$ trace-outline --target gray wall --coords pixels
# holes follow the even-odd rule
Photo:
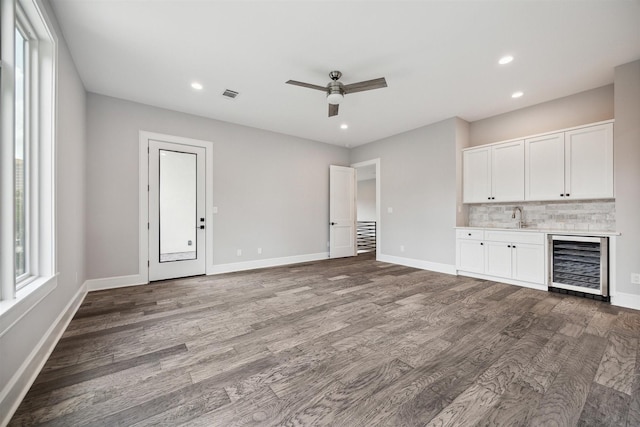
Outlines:
[[[330,164],[349,165],[348,149],[340,147],[130,102],[95,94],[88,94],[88,125],[87,180],[90,191],[87,196],[87,271],[90,279],[138,274],[138,150],[140,130],[211,141],[213,148],[213,204],[220,212],[214,216],[214,265],[326,252],[328,236],[328,170]],[[244,255],[236,257],[236,249],[242,249]],[[262,255],[257,254],[257,247],[264,249]]]
[[[368,179],[368,180],[357,181],[357,221],[376,221],[376,179]]]
[[[57,278],[57,287],[16,323],[0,338],[0,390],[4,387],[12,376],[29,357],[38,344],[78,292],[85,280],[84,234],[85,226],[85,179],[86,113],[86,97],[84,87],[77,73],[60,31],[56,31],[59,36],[57,121],[56,158],[56,202],[57,270],[59,274]],[[49,17],[53,17],[46,3]]]
[[[455,165],[456,171],[456,184],[457,192],[456,203],[457,207],[456,214],[456,226],[464,226],[468,224],[469,207],[462,202],[463,198],[463,169],[462,150],[468,147],[470,142],[469,140],[470,124],[460,118],[456,118],[456,161]]]
[[[602,87],[513,111],[470,123],[470,129],[469,145],[474,146],[506,140],[601,121],[614,118],[614,89],[612,84]]]
[[[451,265],[455,265],[456,183],[456,132],[458,119],[454,118],[354,148],[351,152],[351,163],[355,163],[380,158],[381,201],[381,254]],[[393,213],[388,213],[388,207],[393,207]],[[405,252],[399,251],[402,244],[405,248]]]
[[[618,238],[617,251],[617,279],[618,291],[626,293],[640,295],[640,285],[630,284],[630,273],[640,273],[640,60],[616,67],[615,72],[615,114],[614,137],[614,157],[615,173],[614,177],[616,200],[616,219],[617,229],[622,235]]]

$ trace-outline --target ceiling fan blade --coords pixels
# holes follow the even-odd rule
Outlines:
[[[328,115],[330,117],[338,115],[339,105],[337,104],[329,104]]]
[[[386,81],[384,77],[376,79],[345,85],[344,84],[344,89],[346,94],[364,91],[387,87]]]
[[[293,80],[290,80],[285,83],[289,84],[318,90],[325,92],[327,92],[327,88],[323,86],[316,85],[297,81]]]

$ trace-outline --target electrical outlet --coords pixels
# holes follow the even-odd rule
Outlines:
[[[212,213],[215,214],[219,213],[218,212],[218,207],[215,207],[215,205],[212,209]]]
[[[242,251],[241,249],[237,249],[237,256],[242,256]]]
[[[262,254],[262,248],[257,248],[257,252],[258,254]]]
[[[631,282],[632,284],[636,284],[640,285],[640,273],[631,273]]]
[[[392,207],[388,207],[387,210],[388,213],[391,214],[393,213],[393,209]]]
[[[404,252],[405,250],[405,249],[404,245],[401,245],[400,248],[400,252]]]

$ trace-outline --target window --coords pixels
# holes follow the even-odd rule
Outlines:
[[[15,31],[15,128],[14,132],[15,146],[14,150],[15,194],[14,216],[15,248],[15,277],[18,284],[22,283],[29,275],[27,260],[28,247],[27,236],[27,211],[28,207],[26,202],[28,198],[27,185],[25,178],[25,171],[28,167],[26,155],[26,140],[27,136],[25,114],[27,99],[26,87],[27,71],[26,52],[28,51],[27,44],[27,38],[19,27]]]
[[[22,304],[28,295],[42,295],[43,290],[55,288],[54,195],[54,134],[55,66],[56,52],[55,39],[48,26],[46,15],[39,7],[37,0],[19,0],[0,2],[2,72],[1,76],[0,117],[1,140],[0,150],[0,250],[0,316],[4,316],[15,304]]]

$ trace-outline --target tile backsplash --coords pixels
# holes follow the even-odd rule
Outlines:
[[[469,205],[469,227],[485,227],[516,228],[518,213],[515,220],[512,216],[515,207],[521,207],[523,214],[523,223],[526,228],[590,231],[615,231],[616,226],[615,215],[615,200],[604,200],[541,202],[527,202],[503,204],[489,204]]]

